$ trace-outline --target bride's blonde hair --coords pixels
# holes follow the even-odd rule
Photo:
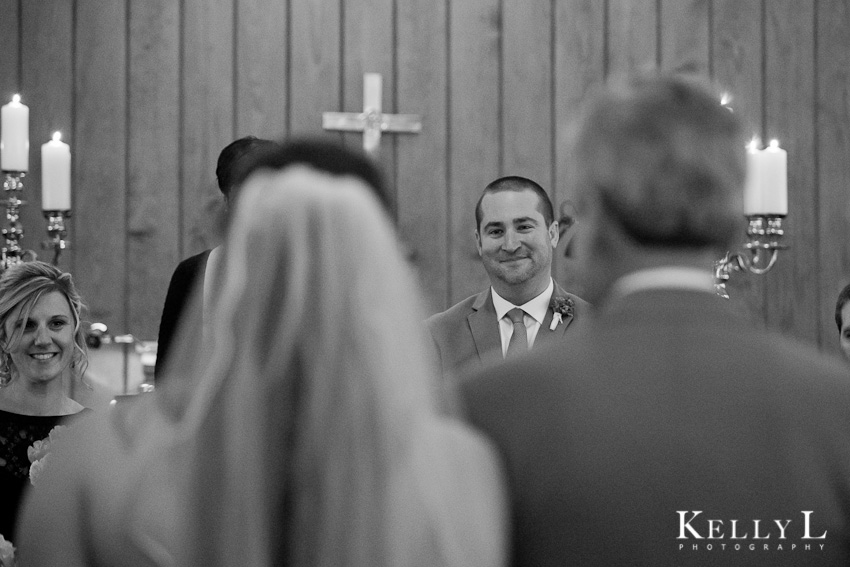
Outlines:
[[[359,178],[329,175],[301,165],[275,173],[256,173],[243,188],[218,274],[219,287],[210,319],[205,321],[205,353],[195,372],[194,389],[179,430],[193,463],[191,510],[195,517],[192,549],[186,565],[404,565],[406,545],[390,534],[420,521],[422,511],[392,500],[397,475],[409,453],[417,420],[432,412],[434,386],[422,328],[424,313],[414,275],[405,261],[391,225],[369,188]]]

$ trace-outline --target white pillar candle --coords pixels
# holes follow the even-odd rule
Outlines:
[[[771,141],[769,147],[762,150],[758,148],[757,140],[753,140],[747,148],[747,179],[744,196],[745,215],[786,215],[788,211],[787,200],[787,152],[781,148],[776,140]]]
[[[767,148],[762,151],[765,170],[763,181],[767,188],[768,196],[765,200],[766,212],[781,215],[786,215],[788,211],[787,196],[787,152],[779,146],[778,140],[772,140]]]
[[[0,108],[0,168],[4,171],[17,171],[24,172],[28,171],[29,140],[28,136],[29,122],[29,108],[20,102],[20,95],[15,94],[11,102]]]
[[[61,141],[61,133],[55,132],[52,140],[42,145],[42,210],[70,210],[70,187],[71,155],[69,145]]]

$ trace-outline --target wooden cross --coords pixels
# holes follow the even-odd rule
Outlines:
[[[363,147],[366,152],[374,155],[378,152],[382,132],[401,133],[419,133],[422,127],[419,115],[407,114],[383,114],[381,102],[382,86],[382,76],[377,73],[364,73],[364,81],[363,98],[364,102],[363,113],[323,112],[323,129],[328,130],[363,132]]]

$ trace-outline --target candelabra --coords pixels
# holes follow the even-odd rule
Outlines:
[[[4,171],[5,178],[3,186],[5,197],[2,201],[2,205],[6,208],[6,219],[8,224],[0,230],[5,241],[0,251],[0,272],[17,263],[36,259],[37,255],[33,250],[23,250],[20,245],[24,230],[20,222],[21,207],[27,203],[20,197],[24,188],[23,179],[27,173],[19,171]],[[45,210],[43,214],[48,222],[47,231],[49,239],[42,243],[42,248],[53,251],[52,264],[57,265],[61,252],[68,247],[69,241],[65,239],[67,235],[65,220],[71,216],[71,210]]]
[[[23,188],[23,183],[22,179],[26,173],[17,171],[6,171],[3,185],[5,197],[3,203],[6,209],[6,217],[9,225],[4,227],[1,232],[5,240],[5,244],[0,251],[0,267],[3,271],[10,266],[22,262],[24,253],[20,247],[19,242],[23,234],[23,228],[19,221],[20,207],[26,203],[19,198]]]
[[[71,216],[71,210],[45,210],[43,213],[48,222],[47,230],[49,239],[42,243],[42,248],[46,250],[53,249],[53,255],[52,264],[57,266],[61,252],[66,249],[69,243],[65,238],[67,235],[67,231],[65,227],[65,219]]]
[[[784,235],[782,224],[783,215],[747,215],[748,225],[747,231],[748,241],[744,246],[746,253],[733,253],[727,252],[723,259],[716,262],[714,266],[715,288],[718,295],[724,298],[730,298],[726,289],[726,283],[734,271],[743,271],[758,275],[764,275],[773,267],[777,259],[779,251],[789,247],[781,242]]]

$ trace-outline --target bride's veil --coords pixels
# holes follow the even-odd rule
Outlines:
[[[404,564],[404,543],[390,535],[408,527],[421,538],[421,513],[412,502],[407,505],[395,479],[407,464],[415,428],[433,412],[434,381],[423,334],[421,295],[386,216],[368,187],[355,177],[334,176],[300,165],[277,172],[262,171],[251,177],[242,191],[214,282],[215,290],[203,324],[203,338],[183,336],[167,371],[184,375],[172,389],[171,414],[175,422],[175,445],[186,454],[190,534],[181,564],[200,565],[354,565],[367,566]]]

